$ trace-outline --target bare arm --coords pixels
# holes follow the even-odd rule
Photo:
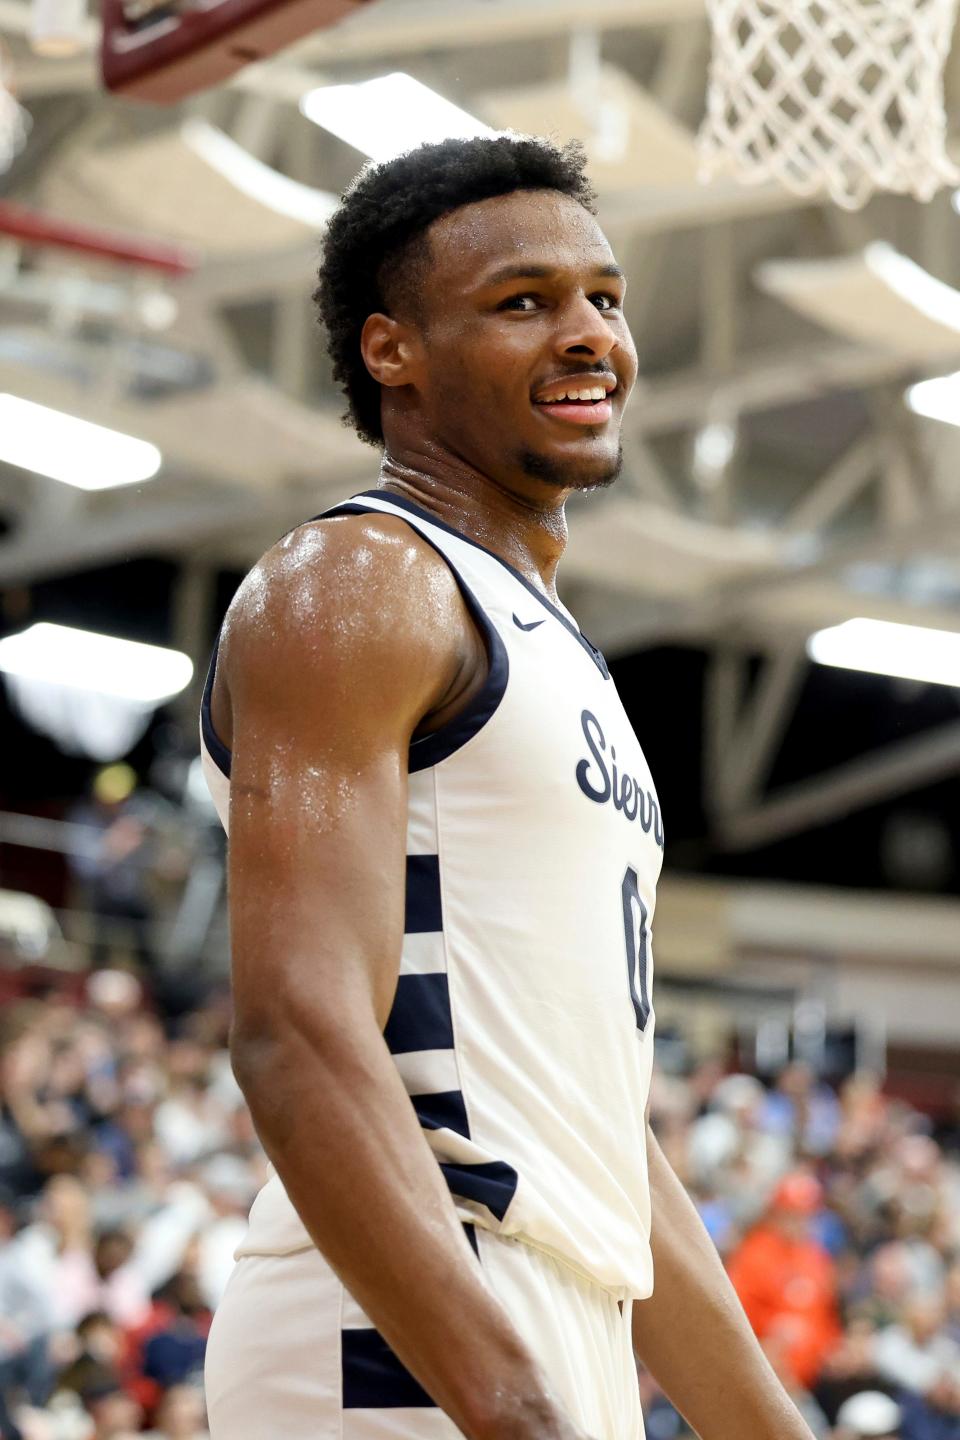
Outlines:
[[[653,1135],[647,1132],[653,1221],[654,1294],[651,1299],[633,1304],[633,1336],[636,1353],[675,1406],[703,1440],[812,1440],[811,1433],[773,1372],[761,1350],[716,1251],[694,1207]]]
[[[312,1239],[397,1355],[470,1440],[577,1439],[533,1359],[482,1275],[382,1035],[396,987],[404,926],[407,754],[410,738],[423,716],[446,707],[476,660],[476,636],[452,576],[432,551],[396,519],[350,518],[303,529],[270,554],[239,595],[223,638],[232,741],[230,874],[235,1012],[231,1057],[261,1139]]]

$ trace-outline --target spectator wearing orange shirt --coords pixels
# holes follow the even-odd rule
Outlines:
[[[838,1317],[836,1265],[828,1252],[810,1233],[810,1221],[821,1205],[822,1191],[818,1181],[808,1173],[796,1172],[783,1178],[774,1193],[765,1218],[750,1231],[732,1255],[728,1265],[730,1276],[757,1336],[797,1384],[807,1389],[815,1383],[825,1360],[842,1335]]]

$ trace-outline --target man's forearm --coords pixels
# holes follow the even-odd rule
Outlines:
[[[702,1440],[813,1440],[809,1430],[773,1372],[761,1350],[714,1247],[694,1207],[652,1135],[648,1142],[653,1223],[652,1233],[655,1285],[652,1299],[633,1303],[633,1337],[637,1356]]]
[[[341,1013],[338,1035],[318,1041],[293,1032],[279,1044],[235,1047],[237,1071],[262,1141],[309,1233],[336,1273],[404,1364],[470,1440],[524,1440],[533,1435],[559,1440],[573,1436],[545,1377],[487,1284],[465,1237],[440,1169],[427,1145],[398,1074],[374,1022],[351,1025]]]

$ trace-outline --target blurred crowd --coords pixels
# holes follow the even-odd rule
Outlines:
[[[254,1194],[266,1177],[265,1162],[228,1062],[228,997],[219,993],[170,1023],[146,1006],[140,981],[127,971],[108,969],[91,972],[80,1006],[52,997],[14,1001],[0,1015],[0,1436],[8,1440],[116,1440],[147,1434],[157,1440],[200,1440],[207,1435],[201,1381],[206,1338]]]
[[[253,1198],[267,1169],[227,1058],[229,998],[221,989],[176,1016],[158,1014],[138,979],[125,969],[91,971],[80,998],[19,998],[0,1014],[0,1435],[5,1440],[204,1440],[202,1373],[206,1336]],[[794,1062],[768,1083],[706,1064],[685,1075],[657,1074],[652,1115],[661,1142],[700,1210],[774,1368],[821,1440],[960,1440],[960,1114],[937,1125],[860,1073],[831,1088]],[[640,1376],[649,1440],[672,1440],[689,1432],[649,1376]]]
[[[748,1074],[722,1074],[710,1064],[687,1076],[657,1075],[652,1116],[662,1144],[700,1210],[771,1364],[818,1436],[834,1440],[960,1440],[960,1109],[937,1125],[909,1105],[887,1098],[874,1077],[859,1073],[830,1088],[805,1064],[792,1063],[767,1086]],[[643,1378],[649,1440],[667,1440],[689,1433],[648,1377]]]

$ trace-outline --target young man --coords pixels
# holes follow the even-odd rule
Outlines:
[[[620,420],[636,376],[636,354],[623,314],[624,278],[597,223],[578,148],[498,136],[427,147],[361,175],[329,227],[317,298],[353,424],[384,453],[379,486],[287,536],[255,567],[232,604],[208,683],[202,724],[212,789],[230,828],[236,1071],[276,1173],[259,1197],[209,1343],[207,1381],[213,1440],[453,1440],[635,1440],[643,1433],[631,1342],[704,1440],[809,1440],[809,1433],[767,1368],[709,1240],[645,1124],[653,1044],[650,927],[664,835],[652,779],[602,658],[555,596],[567,495],[611,483],[620,469]]]

